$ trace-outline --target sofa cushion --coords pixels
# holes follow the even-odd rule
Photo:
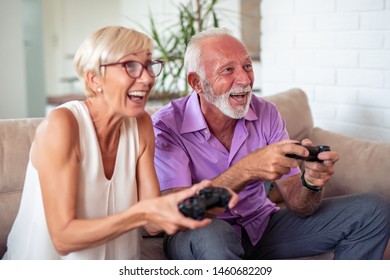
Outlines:
[[[350,137],[318,128],[314,128],[311,138],[313,142],[331,146],[331,149],[337,151],[340,157],[339,161],[335,165],[335,172],[332,177],[325,190],[325,196],[333,196],[358,193],[367,192],[372,192],[383,195],[390,201],[390,196],[388,174],[390,167],[390,143],[385,143]]]
[[[144,260],[163,260],[167,259],[164,253],[163,248],[163,241],[164,237],[160,236],[146,237],[144,236],[141,241],[141,259]]]

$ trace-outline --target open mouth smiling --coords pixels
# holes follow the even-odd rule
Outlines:
[[[146,92],[142,91],[133,91],[135,92],[130,92],[127,94],[130,99],[134,101],[138,101],[143,100],[143,99],[146,95]]]
[[[247,92],[243,92],[241,93],[234,93],[230,94],[230,97],[238,101],[242,101],[246,97],[248,93]]]

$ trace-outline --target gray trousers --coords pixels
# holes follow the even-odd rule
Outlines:
[[[324,199],[319,210],[311,216],[304,218],[298,217],[285,208],[273,214],[265,232],[259,242],[253,246],[244,229],[241,241],[229,223],[215,218],[210,225],[204,228],[176,233],[172,236],[166,236],[164,243],[164,250],[169,259],[185,259],[189,260],[204,259],[284,259],[308,257],[333,251],[335,259],[351,260],[356,259],[382,259],[385,250],[390,236],[390,204],[383,197],[373,194],[360,194]]]

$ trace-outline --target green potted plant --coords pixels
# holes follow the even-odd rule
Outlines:
[[[186,48],[191,37],[195,34],[206,29],[219,26],[219,21],[215,9],[218,0],[189,0],[188,2],[177,5],[178,13],[178,17],[168,26],[157,25],[152,15],[150,15],[150,35],[155,42],[155,50],[164,62],[162,73],[158,78],[152,94],[151,99],[169,100],[173,98],[184,96],[188,94],[188,86],[186,82],[186,74],[183,67],[184,55]]]

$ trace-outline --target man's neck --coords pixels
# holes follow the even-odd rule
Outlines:
[[[224,114],[218,109],[215,106],[215,109],[202,111],[211,133],[215,136],[228,151],[230,151],[232,141],[237,120],[229,117]]]

